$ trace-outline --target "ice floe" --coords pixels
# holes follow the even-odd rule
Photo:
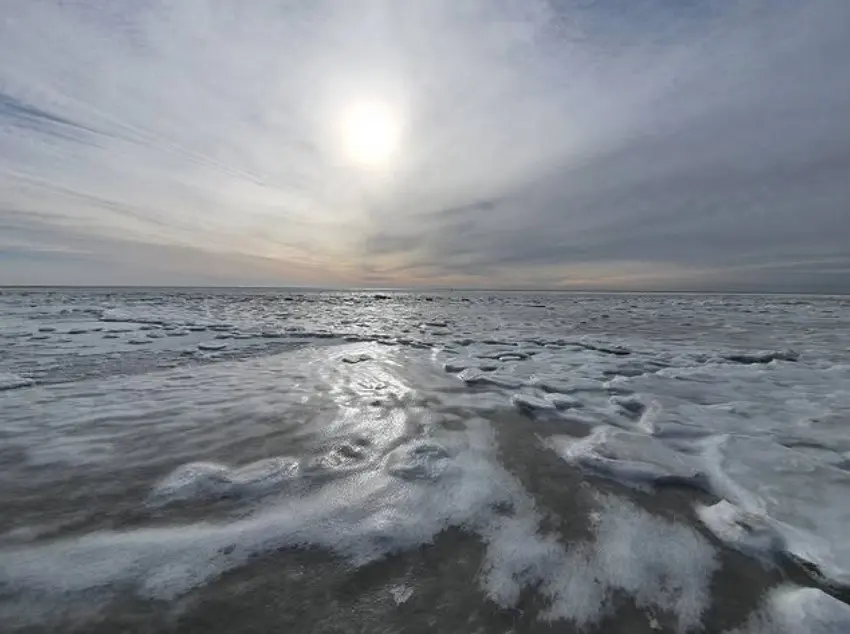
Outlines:
[[[297,476],[300,468],[298,460],[288,457],[272,457],[236,468],[231,468],[221,464],[204,462],[187,464],[179,467],[156,485],[149,498],[151,504],[158,505],[187,500],[201,501],[224,496],[254,494],[263,492]]]

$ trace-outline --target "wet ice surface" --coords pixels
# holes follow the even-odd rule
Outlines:
[[[850,299],[823,297],[351,293],[293,293],[265,291],[3,290],[0,299],[0,466],[4,512],[0,516],[0,623],[7,629],[103,631],[239,631],[289,628],[306,631],[603,631],[847,632],[850,547],[842,535],[850,517]]]

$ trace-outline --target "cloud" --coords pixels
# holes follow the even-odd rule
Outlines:
[[[168,278],[200,283],[606,287],[849,291],[850,153],[850,77],[843,66],[850,52],[850,7],[838,0],[712,2],[541,0],[397,3],[389,0],[213,2],[209,0],[74,3],[34,0],[0,8],[0,255],[0,282],[88,283],[96,277],[91,262],[112,262],[111,283],[155,283]],[[346,162],[337,128],[345,108],[362,99],[379,99],[398,112],[404,137],[394,162],[379,174]]]

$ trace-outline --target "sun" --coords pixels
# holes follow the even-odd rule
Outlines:
[[[341,132],[343,149],[347,159],[364,168],[377,169],[389,167],[399,148],[401,133],[401,123],[399,113],[387,103],[376,100],[364,100],[350,105],[344,110],[341,119]]]

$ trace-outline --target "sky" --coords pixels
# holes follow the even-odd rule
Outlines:
[[[11,0],[0,3],[0,284],[87,285],[237,285],[850,292],[850,3],[842,0],[255,0]]]

